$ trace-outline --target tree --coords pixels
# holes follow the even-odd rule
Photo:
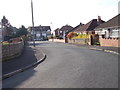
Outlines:
[[[16,34],[18,37],[24,35],[26,36],[28,33],[27,29],[25,28],[26,27],[22,25],[16,33]]]
[[[4,26],[8,24],[8,21],[4,15],[3,18],[1,21],[3,25]]]
[[[11,24],[9,23],[8,18],[7,20],[5,16],[3,16],[2,20],[1,18],[2,26],[4,26],[3,29],[3,35],[4,39],[2,40],[8,40],[12,38],[13,38],[13,28]]]

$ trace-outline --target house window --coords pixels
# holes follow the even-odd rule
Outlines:
[[[39,34],[41,32],[37,31],[36,34]]]
[[[105,34],[105,30],[104,29],[100,29],[97,33],[99,33],[97,34],[101,36]]]
[[[62,31],[59,32],[62,33]]]
[[[118,29],[111,29],[110,36],[113,37],[120,37],[120,29],[116,28]]]

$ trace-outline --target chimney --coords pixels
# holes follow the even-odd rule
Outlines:
[[[80,26],[85,25],[80,22],[79,26],[80,24]]]
[[[101,16],[98,16],[98,24],[101,24],[102,23]]]

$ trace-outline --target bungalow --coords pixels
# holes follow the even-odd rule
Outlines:
[[[29,36],[33,35],[32,36],[34,35],[34,39],[37,40],[45,40],[51,36],[51,30],[50,26],[43,26],[39,25],[41,26],[35,26],[34,28],[32,27],[28,27],[29,35]]]
[[[99,26],[95,28],[95,33],[99,35],[99,39],[101,47],[102,46],[109,46],[116,47],[120,47],[120,41],[119,43],[120,37],[120,22],[119,17],[120,19],[120,14],[118,14],[118,15],[107,21],[106,23],[102,24]]]
[[[79,31],[79,28],[84,25],[84,23],[83,25],[80,21],[80,24],[73,28],[70,32],[75,32]]]
[[[99,35],[100,37],[107,38],[116,38],[120,37],[120,23],[119,25],[120,22],[119,17],[120,19],[120,14],[118,14],[118,15],[107,21],[106,23],[102,24],[99,26],[95,28],[95,33]]]
[[[79,27],[74,30],[74,32],[79,33],[88,34],[88,33],[92,34],[96,34],[95,33],[94,29],[99,25],[105,22],[102,20],[101,21],[101,17],[99,16],[98,16],[98,19],[94,19],[90,21],[84,25],[83,24],[79,26]]]

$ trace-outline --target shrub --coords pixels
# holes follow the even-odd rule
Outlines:
[[[90,37],[88,36],[92,34],[86,34],[88,35],[83,34],[79,34],[76,36],[72,37],[72,39],[88,39]]]
[[[73,37],[74,37],[75,34],[73,32],[69,32],[66,37],[70,39]]]
[[[2,45],[8,45],[10,43],[8,41],[4,41],[3,40]]]

